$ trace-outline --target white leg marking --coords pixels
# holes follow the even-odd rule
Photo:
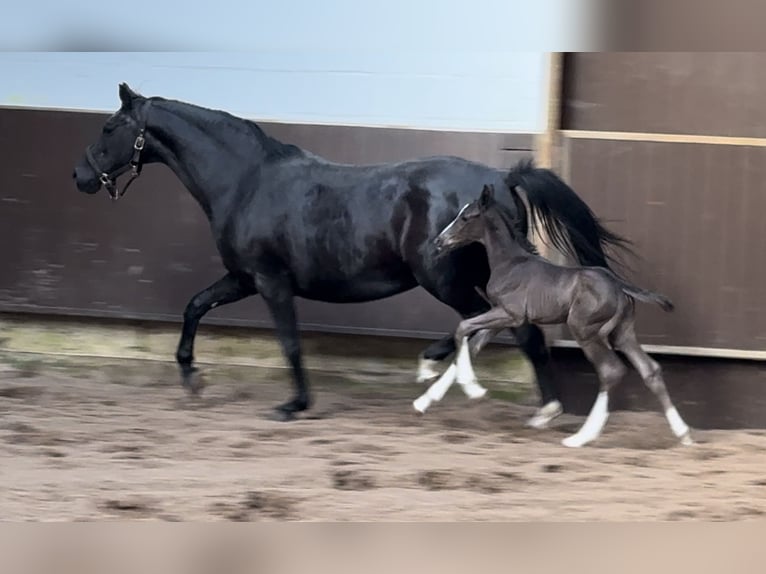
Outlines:
[[[557,400],[549,402],[540,408],[527,422],[527,426],[538,429],[545,429],[551,421],[563,413],[563,405]]]
[[[585,422],[581,428],[576,434],[566,438],[562,442],[563,445],[569,447],[581,447],[599,436],[608,418],[609,413],[608,408],[608,393],[605,391],[600,391],[596,400]]]
[[[665,413],[667,419],[675,436],[681,439],[684,445],[690,445],[694,444],[690,434],[690,430],[687,424],[683,420],[675,407],[671,406]]]
[[[461,386],[464,392],[469,398],[474,399],[481,398],[486,394],[487,390],[479,384],[472,366],[470,354],[470,350],[467,338],[464,338],[461,343],[456,363],[457,365],[457,381]]]
[[[424,383],[439,377],[439,373],[435,368],[439,365],[439,361],[425,358],[421,356],[419,360],[417,379],[417,383]]]
[[[413,403],[414,408],[419,412],[424,413],[432,403],[440,401],[454,382],[456,378],[457,366],[453,363],[438,380],[434,383],[417,399]]]

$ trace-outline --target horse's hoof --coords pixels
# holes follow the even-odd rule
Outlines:
[[[308,400],[297,398],[295,398],[279,406],[274,409],[274,420],[281,422],[286,422],[294,420],[296,417],[296,413],[304,411],[308,409],[310,405]]]
[[[692,446],[696,444],[695,442],[690,435],[688,433],[682,437],[681,440],[681,444],[684,446]]]
[[[281,422],[289,422],[295,420],[295,413],[291,411],[285,410],[281,407],[276,407],[272,412],[270,417],[272,421]]]
[[[190,397],[198,398],[205,386],[204,382],[198,368],[190,366],[182,368],[182,380],[181,382],[182,386]]]
[[[546,429],[551,421],[563,413],[563,407],[559,401],[551,401],[542,407],[527,421],[526,426],[537,429]]]

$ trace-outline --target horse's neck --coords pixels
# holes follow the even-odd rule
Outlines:
[[[251,171],[265,156],[264,145],[256,132],[243,120],[222,113],[177,102],[162,102],[153,104],[146,131],[156,139],[155,149],[158,161],[167,165],[178,177],[202,207],[209,219],[213,220],[230,200],[245,173]]]
[[[484,244],[486,249],[490,267],[494,268],[507,263],[513,259],[530,257],[530,253],[527,251],[518,243],[504,223],[499,221],[493,221],[485,228],[485,235]]]

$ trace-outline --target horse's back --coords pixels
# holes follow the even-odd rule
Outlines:
[[[261,171],[258,191],[252,195],[253,200],[233,215],[239,230],[236,250],[244,254],[255,253],[280,262],[293,275],[297,293],[304,297],[336,301],[364,301],[392,295],[415,286],[422,279],[433,251],[426,246],[456,214],[462,204],[478,196],[484,181],[502,181],[502,172],[476,162],[448,156],[437,156],[387,164],[353,165],[334,163],[310,155],[286,158]],[[257,267],[257,260],[249,266]]]

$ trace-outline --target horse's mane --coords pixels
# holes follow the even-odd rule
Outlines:
[[[254,121],[234,115],[225,111],[205,107],[178,100],[170,99],[158,96],[147,98],[153,102],[166,104],[165,110],[180,112],[191,118],[195,118],[203,125],[210,122],[212,118],[222,119],[234,125],[241,125],[257,139],[265,152],[267,157],[271,159],[277,159],[299,155],[303,153],[302,149],[292,144],[284,143],[266,134],[260,126]]]

